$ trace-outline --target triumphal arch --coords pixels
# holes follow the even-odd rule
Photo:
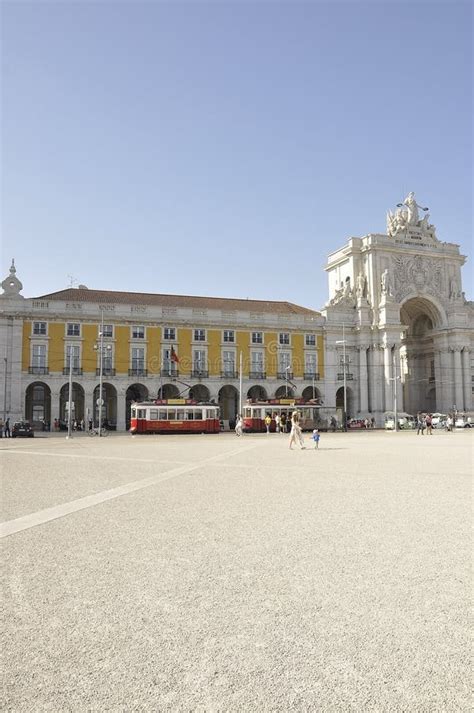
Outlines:
[[[373,414],[379,423],[385,412],[393,410],[396,390],[397,410],[415,413],[420,410],[433,412],[468,411],[472,409],[472,372],[471,355],[473,351],[474,303],[466,300],[462,287],[461,268],[467,258],[460,253],[458,244],[439,240],[426,207],[418,204],[412,192],[387,215],[387,233],[350,238],[344,247],[330,254],[326,268],[329,282],[329,299],[323,311],[327,321],[327,344],[326,401],[340,402],[342,382],[346,384],[347,412],[352,417]]]

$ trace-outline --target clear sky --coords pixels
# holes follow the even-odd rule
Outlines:
[[[421,204],[428,205],[439,239],[459,243],[472,260],[472,5],[458,2],[132,2],[2,2],[2,278],[14,255],[26,297],[68,287],[70,275],[91,288],[288,300],[317,309],[327,300],[326,256],[352,236],[385,231],[385,214],[412,189]]]

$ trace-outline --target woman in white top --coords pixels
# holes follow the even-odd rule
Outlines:
[[[290,435],[289,448],[292,449],[293,443],[299,443],[301,449],[305,449],[301,428],[299,424],[299,415],[297,411],[293,411],[291,419],[291,430]]]

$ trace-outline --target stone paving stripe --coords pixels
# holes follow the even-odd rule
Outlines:
[[[258,443],[253,444],[208,458],[200,462],[175,468],[167,472],[136,481],[111,489],[43,510],[0,524],[0,538],[3,538],[79,511],[145,488],[175,477],[191,472],[222,458],[228,458],[253,449],[257,447]]]
[[[86,453],[80,454],[74,454],[62,453],[22,450],[18,450],[2,450],[0,453],[5,453],[9,455],[14,454],[55,457],[74,458],[78,458],[102,460],[123,461],[137,463],[156,463],[158,462],[156,458],[144,459],[138,459],[134,457],[128,458],[117,456],[112,456],[90,455]],[[164,460],[160,459],[158,463],[169,463],[174,464],[179,463],[186,464],[186,461],[174,460]]]

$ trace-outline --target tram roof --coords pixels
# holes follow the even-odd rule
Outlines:
[[[31,298],[64,301],[126,304],[135,304],[166,307],[211,309],[231,311],[248,311],[284,314],[297,314],[313,316],[320,316],[320,312],[285,301],[258,300],[250,299],[178,295],[100,290],[83,288],[69,288]]]

